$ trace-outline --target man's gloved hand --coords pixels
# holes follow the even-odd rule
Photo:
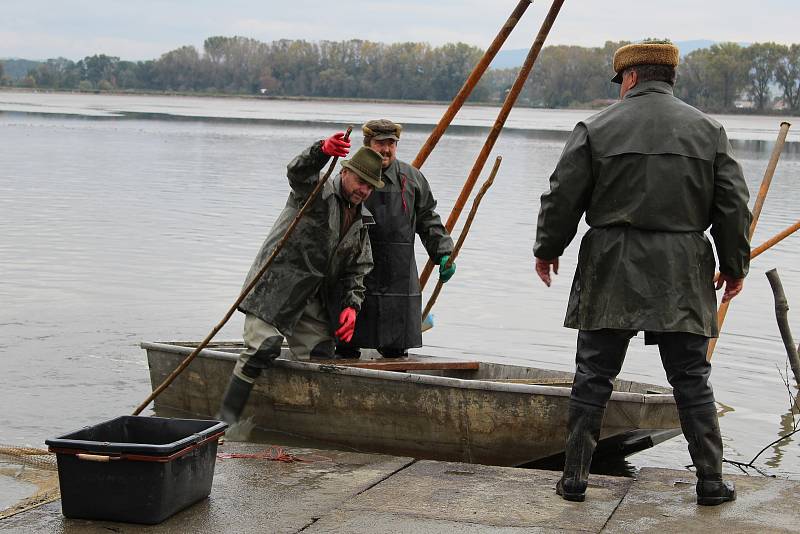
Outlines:
[[[322,152],[327,155],[333,157],[345,157],[348,155],[350,147],[350,141],[345,139],[344,140],[345,132],[338,132],[323,141],[322,147]]]
[[[340,327],[335,331],[335,336],[342,341],[349,343],[353,336],[356,322],[356,309],[349,307],[342,310],[339,317],[339,323]]]
[[[440,262],[439,271],[439,278],[442,283],[446,283],[454,274],[456,270],[456,264],[454,263],[448,267],[445,267],[450,257],[449,255],[446,255],[441,258]]]

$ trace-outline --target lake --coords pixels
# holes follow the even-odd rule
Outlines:
[[[400,159],[411,161],[446,107],[442,105],[186,97],[61,94],[3,91],[0,95],[0,367],[3,382],[0,397],[4,415],[0,443],[41,447],[48,437],[131,412],[151,391],[142,341],[203,339],[236,298],[253,258],[287,198],[285,167],[290,159],[314,141],[372,118],[388,117],[406,126],[398,151]],[[434,309],[437,325],[424,336],[425,352],[572,371],[576,332],[561,327],[581,233],[561,260],[561,272],[548,289],[534,275],[532,250],[539,201],[570,129],[593,111],[514,109],[478,182],[484,181],[496,154],[504,157],[497,179],[484,200],[457,263],[458,271],[444,289]],[[783,383],[788,364],[775,319],[772,292],[763,273],[777,266],[790,304],[800,306],[800,235],[794,235],[754,260],[743,293],[733,301],[713,361],[712,384],[725,413],[720,421],[728,459],[746,462],[794,424],[789,397],[798,390]],[[446,220],[499,109],[479,106],[464,108],[423,168]],[[800,212],[800,129],[790,133],[753,241],[754,247],[796,221]],[[717,116],[729,133],[755,199],[782,118],[757,116]],[[667,385],[656,347],[645,347],[641,336],[633,340],[621,377]],[[755,464],[772,475],[800,479],[800,434],[767,449]],[[630,470],[645,466],[678,468],[691,462],[682,436],[628,458]],[[216,338],[240,339],[244,316],[237,314]],[[794,307],[789,313],[796,339],[800,339],[800,315]],[[421,266],[425,260],[420,245],[417,258]]]

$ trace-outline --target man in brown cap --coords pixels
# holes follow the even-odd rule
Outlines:
[[[722,300],[727,301],[739,294],[750,263],[748,189],[722,125],[672,96],[679,54],[674,44],[661,41],[622,46],[614,56],[615,83],[620,83],[620,101],[575,126],[550,180],[550,190],[542,195],[534,253],[537,274],[548,287],[558,270],[559,258],[574,236],[583,214],[590,228],[582,240],[564,324],[578,330],[576,369],[569,409],[564,473],[556,489],[567,500],[584,501],[592,455],[600,435],[602,418],[630,340],[639,331],[645,331],[645,344],[657,344],[677,404],[682,428],[697,475],[697,504],[715,505],[736,499],[733,484],[722,480],[722,445],[713,392],[708,380],[712,369],[706,358],[709,337],[717,336],[714,254],[705,230],[711,229],[721,274],[716,289],[725,288]]]
[[[340,174],[325,183],[311,210],[307,211],[269,269],[238,307],[245,315],[244,335],[245,347],[235,367],[218,416],[231,424],[238,421],[256,380],[280,354],[284,336],[294,356],[300,358],[316,357],[332,358],[335,339],[350,341],[364,297],[364,278],[373,266],[368,230],[374,223],[372,215],[362,204],[376,188],[382,188],[380,155],[367,147],[361,147],[350,160],[343,160]],[[287,203],[262,246],[245,281],[246,287],[261,269],[316,186],[320,172],[331,157],[346,157],[351,143],[340,132],[313,144],[289,163],[287,175],[291,189]]]
[[[402,129],[400,125],[386,119],[370,120],[363,125],[364,145],[378,152],[382,156],[383,179],[387,186],[366,200],[366,206],[374,215],[376,224],[370,227],[369,231],[375,265],[371,273],[367,276],[365,300],[353,338],[349,344],[341,343],[337,344],[337,354],[346,357],[359,357],[361,348],[376,348],[385,357],[401,357],[407,355],[407,348],[422,346],[421,325],[421,295],[414,252],[415,233],[419,236],[431,260],[439,266],[439,278],[445,282],[455,273],[455,266],[445,267],[453,248],[453,242],[435,210],[436,202],[426,178],[419,170],[395,157]]]

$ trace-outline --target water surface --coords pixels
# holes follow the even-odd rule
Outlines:
[[[237,295],[250,264],[286,199],[285,163],[314,140],[371,118],[389,117],[409,125],[399,146],[399,157],[410,162],[443,112],[444,106],[337,102],[0,92],[0,365],[4,419],[0,443],[41,445],[45,438],[131,412],[151,390],[141,341],[202,339],[220,320]],[[478,183],[484,180],[496,154],[504,157],[496,182],[484,200],[458,262],[458,272],[444,290],[434,310],[438,325],[423,338],[429,352],[572,371],[576,332],[561,327],[581,233],[561,261],[561,272],[549,289],[534,274],[532,251],[538,205],[569,129],[591,111],[515,109]],[[745,462],[793,424],[785,375],[786,357],[775,321],[772,294],[763,272],[778,267],[790,305],[800,306],[800,236],[793,236],[754,261],[743,293],[731,306],[715,356],[712,380],[718,400],[729,410],[721,420],[726,457]],[[423,167],[446,218],[497,114],[496,107],[466,107]],[[799,216],[800,135],[792,131],[753,240],[755,246],[797,220]],[[759,187],[781,118],[720,116],[730,134],[754,198]],[[623,378],[667,385],[656,349],[634,338],[622,373]],[[800,479],[798,437],[766,450],[756,464],[772,474]],[[629,458],[630,466],[678,467],[690,463],[682,437]],[[216,338],[239,339],[243,320],[238,313]],[[789,317],[800,339],[800,316],[792,310]],[[418,263],[426,260],[418,246]]]

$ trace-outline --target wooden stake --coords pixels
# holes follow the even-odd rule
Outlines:
[[[772,289],[775,302],[775,308],[776,318],[781,335],[794,376],[797,386],[800,387],[800,357],[798,357],[798,349],[794,343],[788,321],[788,312],[789,308],[788,304],[777,269],[770,269],[766,274]]]

